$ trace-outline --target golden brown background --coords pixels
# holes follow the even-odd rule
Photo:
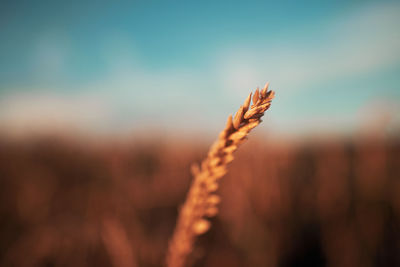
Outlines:
[[[270,138],[257,132],[250,135],[250,140],[242,146],[230,167],[228,175],[223,178],[218,192],[223,196],[219,215],[212,219],[212,229],[199,239],[190,261],[195,266],[398,266],[400,262],[400,143],[398,138],[380,138],[375,136],[353,139],[327,138],[319,140],[287,141]],[[0,266],[163,266],[168,241],[173,230],[179,206],[183,201],[191,180],[190,163],[200,161],[206,154],[209,144],[188,138],[177,140],[139,138],[128,141],[89,142],[72,138],[49,136],[16,141],[4,140],[0,142]]]

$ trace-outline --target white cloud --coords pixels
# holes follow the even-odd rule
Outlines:
[[[51,132],[55,131],[68,132],[79,130],[101,130],[102,122],[108,120],[112,110],[103,99],[97,99],[93,94],[76,96],[65,94],[56,94],[44,93],[40,94],[32,93],[24,93],[10,96],[0,101],[0,127],[2,131],[15,135],[27,135],[38,132]]]
[[[381,4],[360,9],[346,16],[338,17],[334,20],[320,26],[322,30],[319,35],[305,31],[302,37],[294,37],[281,44],[274,40],[254,46],[254,42],[233,47],[224,48],[220,55],[217,65],[220,72],[221,81],[226,89],[243,97],[243,91],[256,83],[262,84],[267,79],[280,88],[281,93],[286,93],[289,89],[291,93],[322,82],[349,77],[378,70],[400,61],[400,33],[398,29],[400,22],[400,4],[387,5]]]
[[[119,134],[150,127],[162,130],[170,130],[178,128],[189,131],[212,125],[215,121],[207,121],[218,107],[217,101],[212,99],[209,94],[203,94],[202,89],[209,86],[208,81],[199,79],[196,74],[182,70],[149,71],[136,65],[131,68],[126,67],[120,72],[118,67],[107,75],[98,80],[80,86],[69,92],[64,91],[59,88],[33,90],[29,92],[4,95],[0,100],[0,130],[19,135],[27,135],[37,132],[68,132],[75,131],[99,134]]]
[[[69,41],[68,37],[64,35],[51,33],[48,33],[41,36],[37,41],[34,47],[32,62],[32,66],[34,75],[40,80],[47,81],[53,81],[63,76],[66,70],[66,66],[68,58],[70,51]]]

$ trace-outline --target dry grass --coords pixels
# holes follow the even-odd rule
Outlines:
[[[192,173],[194,178],[185,201],[180,211],[175,230],[169,245],[167,260],[167,266],[172,267],[182,267],[193,248],[194,242],[197,236],[206,232],[210,227],[210,222],[205,218],[215,216],[218,212],[217,206],[220,201],[220,197],[215,192],[218,188],[218,180],[226,174],[227,170],[227,165],[234,159],[233,154],[241,143],[245,140],[249,132],[259,124],[264,113],[270,106],[274,95],[273,91],[268,90],[268,82],[260,92],[258,88],[252,97],[253,103],[250,107],[252,93],[248,96],[244,103],[239,109],[233,119],[231,115],[228,118],[225,129],[220,133],[217,141],[212,145],[206,158],[202,162],[200,166],[196,164],[192,165]]]

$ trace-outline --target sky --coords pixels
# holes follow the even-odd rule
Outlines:
[[[221,130],[228,115],[235,112],[249,93],[269,81],[272,89],[276,91],[276,98],[265,119],[269,131],[290,135],[320,132],[352,134],[366,125],[374,125],[386,120],[389,130],[400,123],[400,3],[395,1],[128,1],[39,1],[1,1],[0,7],[0,131],[18,134],[39,131],[75,131],[90,134],[115,134],[152,129],[166,132],[205,132],[214,134]]]

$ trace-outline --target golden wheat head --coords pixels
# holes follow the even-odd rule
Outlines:
[[[215,192],[218,188],[218,180],[226,174],[227,170],[227,165],[234,159],[233,154],[241,143],[244,142],[249,132],[259,124],[264,113],[270,106],[275,93],[268,89],[268,82],[261,91],[257,89],[254,94],[250,94],[236,113],[235,117],[229,116],[225,128],[219,135],[218,139],[211,147],[206,158],[202,161],[201,165],[193,164],[191,170],[194,177],[186,199],[180,211],[176,227],[170,242],[167,254],[167,267],[183,267],[188,256],[192,250],[194,242],[197,236],[206,232],[210,227],[210,222],[205,218],[215,216],[218,212],[217,206],[220,201],[220,197]]]

